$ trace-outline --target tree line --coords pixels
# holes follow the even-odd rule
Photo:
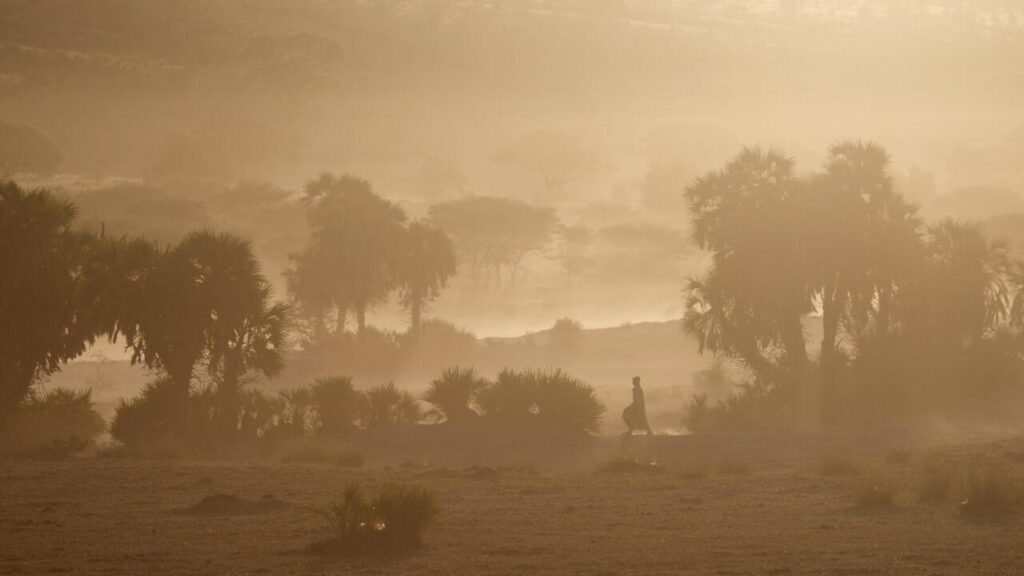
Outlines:
[[[700,350],[734,360],[750,375],[743,396],[713,410],[724,421],[752,406],[777,417],[775,425],[792,426],[881,423],[932,410],[962,414],[968,409],[985,412],[1020,396],[1024,343],[1024,262],[1002,243],[987,238],[978,225],[950,220],[927,224],[893,185],[887,151],[874,143],[844,142],[830,148],[823,170],[804,175],[797,174],[794,160],[780,151],[747,148],[721,168],[701,176],[684,191],[692,219],[694,241],[713,256],[709,272],[688,284],[684,330],[696,338]],[[807,316],[820,317],[821,340],[816,359],[809,351]],[[692,406],[704,416],[713,409],[701,398]]]

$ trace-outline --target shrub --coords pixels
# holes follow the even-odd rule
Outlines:
[[[281,437],[298,437],[315,430],[317,417],[314,407],[313,393],[309,385],[279,392],[279,396],[283,399],[284,405],[274,432]]]
[[[536,374],[536,401],[540,422],[546,427],[565,431],[598,432],[605,408],[597,397],[593,387],[589,384],[569,376],[560,370]]]
[[[75,390],[59,387],[41,394],[31,390],[5,432],[10,449],[14,452],[60,456],[68,456],[93,446],[95,439],[106,427],[103,419],[94,409],[90,390]]]
[[[456,367],[445,369],[440,377],[432,381],[423,398],[435,407],[430,413],[438,418],[451,422],[458,422],[468,420],[478,414],[469,406],[480,390],[487,386],[487,380],[477,375],[474,369],[470,368],[466,369]]]
[[[311,407],[316,416],[316,422],[317,431],[332,434],[349,432],[353,429],[355,420],[359,412],[362,399],[360,394],[354,389],[351,378],[344,376],[337,376],[317,379],[309,390]]]
[[[494,381],[478,392],[478,405],[484,415],[505,423],[521,424],[532,419],[536,412],[536,374],[532,372],[519,372],[506,368],[500,371]]]
[[[273,433],[280,423],[281,416],[285,408],[285,403],[282,398],[270,396],[259,390],[242,390],[240,397],[241,402],[238,429],[240,437],[248,439],[258,439],[275,440],[279,437]]]
[[[965,475],[963,485],[964,499],[960,506],[963,512],[970,515],[995,515],[1007,513],[1017,502],[1020,496],[1019,489],[1015,481],[1001,464],[991,463],[979,470],[971,470]]]
[[[408,391],[399,391],[393,382],[375,386],[365,393],[365,401],[362,405],[361,421],[366,428],[376,428],[418,423],[422,418],[422,413],[417,401]]]
[[[564,317],[556,321],[553,326],[548,332],[549,339],[548,344],[552,349],[560,351],[569,351],[576,350],[579,346],[583,337],[583,327],[581,323],[568,317]]]
[[[174,408],[176,401],[170,378],[162,377],[146,383],[139,395],[133,398],[120,400],[111,423],[110,431],[113,438],[128,446],[151,443],[176,436],[179,432],[173,421]]]
[[[693,434],[703,434],[709,432],[711,428],[712,408],[709,403],[709,396],[705,393],[697,393],[691,397],[686,406],[683,421],[684,426]]]
[[[353,482],[344,486],[339,500],[329,503],[316,511],[325,519],[334,538],[330,541],[314,545],[314,551],[341,553],[392,552],[410,549],[421,544],[423,531],[435,521],[440,511],[433,493],[424,488],[392,483],[384,485],[376,497],[371,501],[366,497],[360,484]]]

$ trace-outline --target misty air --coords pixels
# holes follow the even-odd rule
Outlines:
[[[453,574],[1016,575],[1024,573],[1024,110],[1024,6],[1014,0],[51,0],[0,0],[0,574]]]

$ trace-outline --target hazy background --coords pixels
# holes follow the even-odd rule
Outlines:
[[[34,126],[55,142],[65,158],[58,174],[37,183],[57,186],[78,203],[81,221],[114,234],[142,234],[166,243],[197,227],[215,227],[252,238],[267,275],[285,298],[283,272],[309,235],[298,191],[321,171],[358,174],[414,217],[425,216],[431,203],[472,195],[506,196],[553,206],[562,225],[572,229],[525,257],[514,284],[485,285],[462,272],[429,311],[481,336],[516,336],[550,327],[557,318],[570,316],[589,328],[677,320],[683,313],[682,287],[706,266],[706,259],[691,246],[682,191],[694,176],[718,166],[745,144],[775,145],[795,156],[803,173],[818,168],[830,143],[846,138],[875,140],[890,150],[898,187],[930,218],[946,215],[983,220],[992,232],[1024,244],[1024,122],[1024,8],[1009,0],[789,1],[367,1],[175,0],[142,3],[110,0],[0,1],[0,120]],[[372,312],[372,325],[398,328],[406,321],[397,304]],[[559,172],[565,182],[546,186],[543,172]]]

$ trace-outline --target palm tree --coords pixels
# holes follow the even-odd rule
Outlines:
[[[802,374],[808,361],[801,319],[813,309],[806,257],[806,215],[800,212],[801,200],[807,189],[794,174],[794,160],[777,151],[746,148],[720,170],[703,175],[685,191],[692,219],[694,241],[712,254],[712,269],[704,282],[690,286],[701,291],[692,304],[702,301],[727,319],[735,329],[716,332],[727,339],[742,338],[745,342],[718,341],[724,349],[742,352],[752,360],[754,356],[750,341],[762,346],[777,345],[781,348],[787,369],[794,375]],[[694,331],[701,332],[699,316],[690,315]],[[715,323],[702,322],[711,329]],[[716,333],[704,331],[710,337]]]
[[[889,171],[890,158],[883,147],[868,142],[843,142],[830,147],[825,173],[810,179],[811,192],[806,199],[811,214],[807,221],[816,241],[809,244],[813,249],[810,265],[817,277],[815,289],[820,298],[823,328],[820,358],[824,386],[827,390],[835,383],[837,341],[845,318],[847,329],[864,329],[867,322],[872,321],[874,330],[888,330],[893,297],[906,278],[905,272],[920,256],[920,222],[913,207],[895,190]]]
[[[13,182],[0,180],[0,263],[5,275],[0,281],[0,373],[0,425],[15,411],[38,377],[58,370],[63,363],[81,354],[98,332],[93,312],[84,306],[83,293],[86,289],[89,258],[96,244],[95,238],[74,229],[76,211],[73,204],[41,189],[26,191]]]
[[[173,387],[174,407],[169,407],[183,422],[188,410],[187,404],[197,365],[205,359],[208,370],[218,385],[218,409],[226,428],[231,428],[237,418],[242,375],[255,369],[270,377],[281,369],[287,307],[270,302],[271,292],[247,241],[231,235],[203,231],[190,234],[177,246],[162,251],[142,241],[120,243],[109,251],[109,289],[121,296],[106,326],[113,339],[122,334],[133,361],[164,370],[168,376],[164,384]]]
[[[416,221],[407,227],[404,256],[399,269],[402,284],[401,291],[402,304],[409,310],[411,318],[410,332],[417,335],[420,329],[422,313],[427,303],[436,298],[456,271],[456,259],[452,242],[445,233],[422,222]]]

